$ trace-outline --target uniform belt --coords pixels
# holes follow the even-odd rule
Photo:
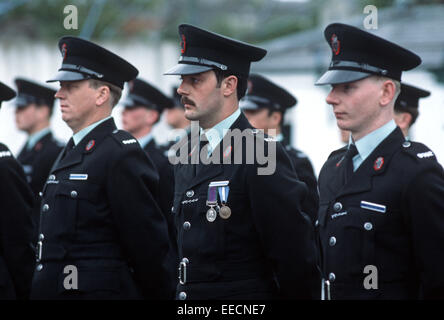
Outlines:
[[[231,264],[224,263],[202,264],[193,265],[192,263],[187,263],[183,261],[179,264],[179,280],[181,284],[184,284],[193,282],[222,281],[227,281],[244,280],[258,278],[263,278],[267,276],[271,277],[272,272],[266,268],[267,263],[263,261],[259,261],[254,263],[250,262],[238,263],[229,263]]]
[[[102,259],[122,259],[123,257],[120,247],[114,244],[95,244],[87,245],[65,246],[58,244],[47,243],[43,243],[40,256],[42,261],[54,260],[73,259],[95,259],[93,258]]]

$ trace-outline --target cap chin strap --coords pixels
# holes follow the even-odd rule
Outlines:
[[[180,56],[179,59],[179,63],[184,62],[190,62],[194,64],[202,65],[206,66],[215,67],[224,71],[225,70],[229,69],[228,68],[226,65],[216,62],[202,58],[186,56]]]
[[[100,79],[103,78],[103,74],[99,73],[84,67],[79,65],[67,64],[62,64],[61,68],[58,70],[61,71],[61,70],[79,72],[87,75],[95,77]]]
[[[330,64],[329,69],[340,69],[344,68],[351,69],[357,69],[357,71],[362,71],[380,75],[382,76],[386,76],[389,72],[385,69],[380,68],[372,66],[368,64],[351,61],[333,60]]]

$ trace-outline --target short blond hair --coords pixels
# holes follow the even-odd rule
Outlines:
[[[396,80],[383,76],[374,76],[375,80],[383,82],[388,80],[393,82],[395,85],[395,93],[393,101],[395,102],[397,98],[401,92],[401,85],[400,81]]]
[[[89,79],[88,81],[90,87],[96,89],[100,87],[101,86],[108,86],[110,90],[110,104],[111,108],[114,108],[117,104],[121,97],[122,93],[122,89],[119,87],[110,83],[95,79]]]

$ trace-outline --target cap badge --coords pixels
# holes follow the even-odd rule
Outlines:
[[[384,159],[383,157],[379,157],[375,160],[374,165],[374,170],[377,171],[381,169],[384,163]]]
[[[340,42],[336,34],[333,34],[331,38],[331,47],[334,54],[337,55],[340,53]]]
[[[39,142],[35,145],[34,150],[36,151],[40,151],[42,147],[42,142]]]
[[[224,152],[223,155],[224,158],[228,157],[231,153],[232,149],[232,146],[231,145],[227,147]]]
[[[181,53],[184,54],[186,50],[186,39],[184,34],[181,35],[181,39],[182,39],[180,43],[181,49]]]
[[[87,144],[85,148],[86,151],[90,151],[94,146],[95,144],[95,140],[90,140]]]
[[[64,61],[66,58],[68,49],[67,51],[67,45],[65,42],[62,46],[61,51],[61,53]]]

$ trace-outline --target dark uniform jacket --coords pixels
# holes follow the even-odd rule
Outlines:
[[[168,231],[171,249],[168,263],[172,273],[174,275],[173,280],[173,285],[177,284],[177,267],[178,263],[177,250],[177,241],[172,212],[174,189],[174,172],[172,164],[169,161],[167,155],[168,149],[157,145],[153,139],[142,149],[146,152],[156,168],[159,175],[158,194],[157,202],[164,215],[166,221],[168,225]]]
[[[168,160],[167,153],[168,149],[161,147],[156,145],[155,141],[153,139],[142,149],[147,153],[149,157],[153,162],[156,168],[159,175],[158,202],[161,209],[164,213],[167,220],[169,226],[173,224],[171,212],[171,208],[173,204],[174,184],[174,172],[172,164]],[[174,229],[170,230],[173,231]]]
[[[40,214],[40,202],[41,198],[38,194],[41,192],[49,174],[50,170],[63,147],[58,142],[54,140],[52,133],[48,133],[41,138],[34,146],[31,150],[27,150],[26,145],[23,148],[18,155],[17,159],[23,167],[28,182],[34,194],[35,202],[33,213],[33,219],[36,233],[38,230],[38,225]]]
[[[197,175],[194,175],[195,165],[189,164],[175,164],[175,190],[173,211],[178,234],[179,257],[182,264],[180,271],[181,282],[178,286],[177,299],[233,299],[320,298],[320,276],[316,264],[316,253],[313,229],[307,216],[301,212],[301,201],[307,193],[306,186],[297,179],[290,161],[281,144],[276,142],[276,169],[273,175],[258,175],[259,165],[256,161],[252,164],[245,164],[246,150],[246,139],[237,139],[222,151],[223,142],[212,152],[220,155],[221,159],[235,156],[242,149],[243,164],[229,164],[218,164],[200,165]],[[207,220],[206,213],[209,208],[206,204],[209,182],[228,180],[230,189],[226,205],[231,208],[231,216],[227,219],[223,219],[218,215],[213,223]],[[242,113],[230,129],[253,129]],[[270,139],[250,131],[249,135],[267,150]],[[223,141],[229,140],[228,134]]]
[[[34,274],[31,298],[38,299],[135,299],[140,297],[158,299],[172,298],[171,278],[164,263],[169,247],[166,222],[155,200],[158,177],[153,165],[141,148],[136,139],[125,131],[117,130],[113,119],[109,119],[98,125],[73,149],[69,150],[64,158],[65,149],[59,156],[44,187],[42,199],[39,241],[38,263]],[[75,267],[77,275],[71,271]],[[78,281],[71,280],[75,275]]]
[[[297,149],[292,147],[284,141],[283,142],[286,150],[292,162],[297,174],[299,179],[307,185],[309,191],[307,196],[302,204],[302,209],[310,218],[313,224],[314,224],[317,219],[318,210],[319,206],[319,197],[316,177],[314,173],[313,167],[308,157],[301,151]]]
[[[33,201],[32,193],[28,185],[22,168],[14,158],[8,148],[4,145],[0,143],[0,175],[1,179],[0,188],[0,201],[1,205],[0,214],[0,300],[9,299],[28,299],[35,260],[35,255],[32,249],[32,240],[33,226],[31,216]]]
[[[405,141],[400,129],[396,128],[368,157],[354,173],[345,185],[341,184],[344,167],[341,162],[346,148],[333,152],[322,168],[319,179],[320,194],[319,227],[323,258],[323,269],[325,276],[331,283],[331,299],[395,299],[444,298],[444,179],[443,170],[432,152],[423,144]],[[372,278],[377,274],[377,282]]]

